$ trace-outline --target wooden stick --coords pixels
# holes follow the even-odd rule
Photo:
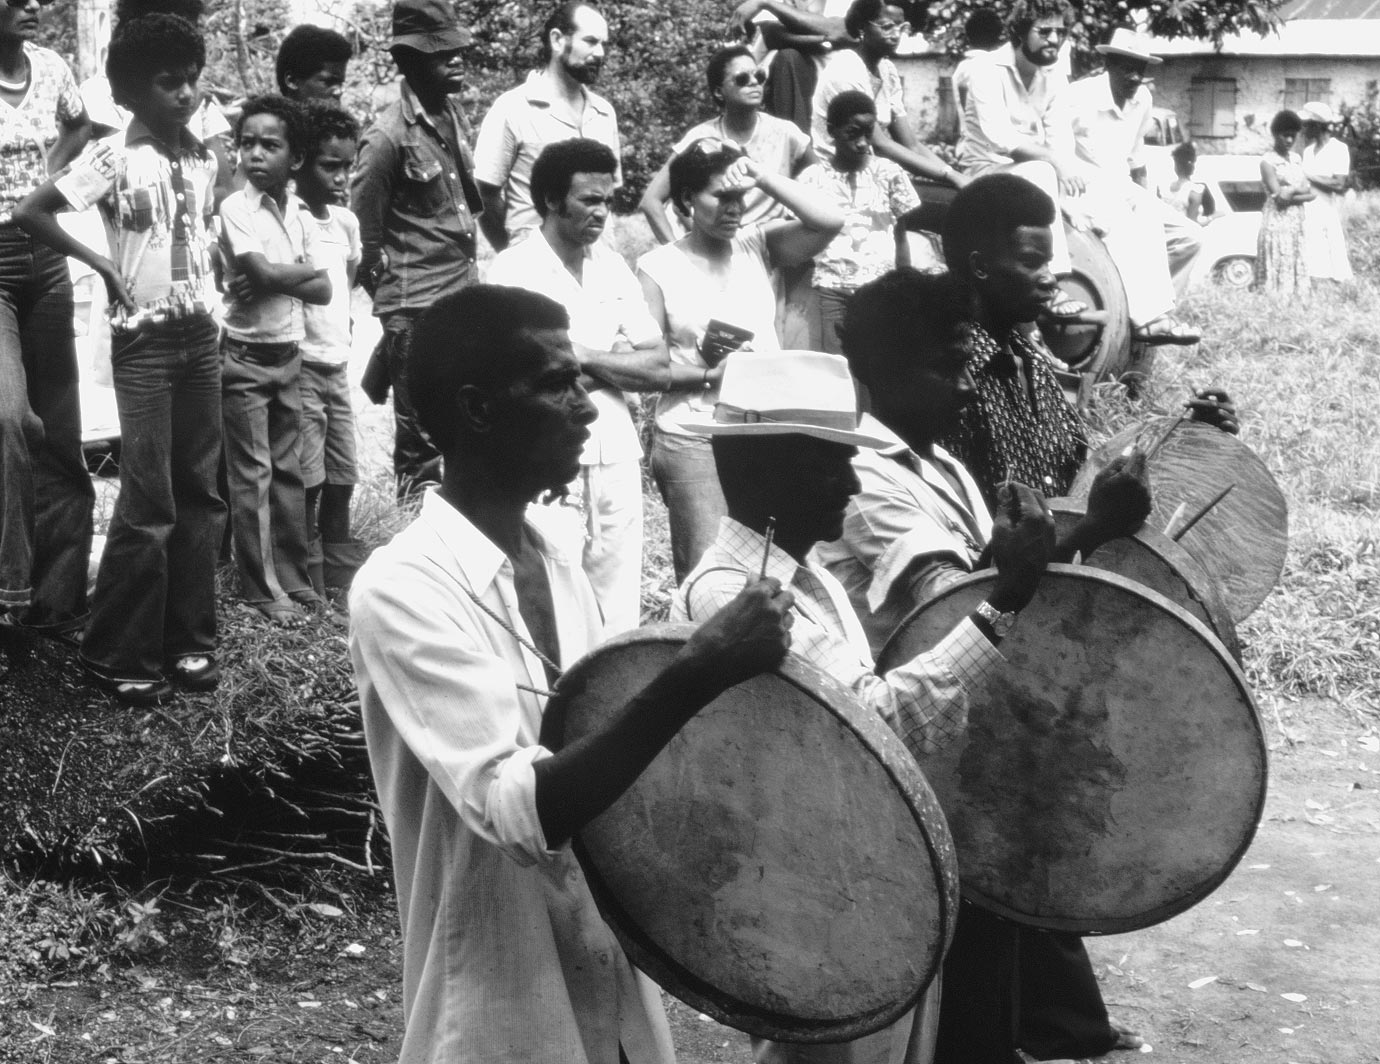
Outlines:
[[[1145,456],[1148,463],[1167,441],[1172,433],[1189,417],[1190,410],[1186,408],[1147,451]]]
[[[759,575],[759,580],[766,578],[769,558],[772,544],[774,537],[774,533],[776,522],[774,516],[770,516],[767,522],[765,532],[765,542],[760,574]]]
[[[1164,535],[1170,535],[1170,531],[1183,515],[1186,510],[1187,505],[1186,501],[1182,501],[1174,511],[1164,527]]]
[[[1235,487],[1234,483],[1229,485],[1220,492],[1187,521],[1179,531],[1173,534],[1171,538],[1178,541],[1200,521],[1204,516],[1224,499]]]

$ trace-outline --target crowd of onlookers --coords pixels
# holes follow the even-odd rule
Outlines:
[[[290,625],[340,599],[364,553],[349,527],[356,468],[349,379],[352,286],[367,290],[384,335],[363,377],[364,392],[379,403],[391,392],[398,496],[405,499],[440,480],[439,452],[418,423],[406,362],[415,322],[437,300],[478,280],[478,232],[497,253],[487,279],[537,289],[567,306],[575,348],[600,413],[568,502],[584,523],[583,562],[613,630],[637,624],[641,581],[641,449],[625,393],[657,394],[649,466],[668,505],[676,575],[687,573],[713,537],[724,506],[706,439],[683,431],[684,418],[713,411],[725,354],[737,348],[839,351],[838,328],[852,293],[897,265],[940,266],[934,246],[912,235],[921,205],[913,177],[961,188],[981,173],[1012,171],[1047,191],[1072,225],[1100,234],[1124,281],[1136,340],[1188,344],[1200,335],[1173,314],[1211,212],[1188,147],[1176,152],[1176,178],[1157,192],[1144,181],[1143,132],[1152,106],[1147,71],[1158,61],[1138,34],[1120,28],[1098,47],[1106,70],[1071,84],[1065,69],[1071,10],[1055,0],[1021,0],[1004,21],[983,10],[966,26],[970,48],[953,77],[963,122],[954,166],[921,141],[910,121],[893,57],[908,27],[901,8],[882,0],[801,4],[744,0],[728,22],[746,38],[707,57],[706,90],[717,112],[682,136],[640,203],[659,246],[629,268],[608,241],[612,195],[621,181],[620,131],[613,105],[591,90],[603,67],[609,27],[593,4],[564,2],[544,24],[539,67],[494,101],[474,133],[460,100],[467,31],[444,0],[398,0],[390,50],[401,77],[398,99],[362,124],[339,107],[353,46],[332,29],[301,25],[286,36],[275,64],[279,93],[245,101],[233,125],[198,86],[206,54],[199,0],[120,0],[106,75],[79,87],[59,56],[32,43],[42,5],[32,1],[0,7],[0,102],[6,103],[0,231],[0,617],[76,643],[89,678],[124,702],[148,704],[217,684],[214,569],[231,541],[241,596],[275,623]],[[1261,171],[1268,191],[1257,262],[1261,285],[1293,292],[1314,276],[1349,277],[1335,204],[1350,168],[1326,104],[1309,104],[1302,121],[1310,146],[1294,154],[1299,117],[1281,112]],[[81,455],[68,257],[96,272],[110,300],[111,370],[122,424],[121,488],[87,610],[92,488]],[[1091,308],[1059,290],[1043,313],[1053,323],[1081,321]],[[105,240],[81,241],[61,217],[99,211]],[[1054,272],[1070,265],[1063,226],[1054,226]]]

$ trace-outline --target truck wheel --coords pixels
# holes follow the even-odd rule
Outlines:
[[[1042,331],[1045,341],[1056,356],[1093,383],[1118,379],[1130,363],[1131,351],[1131,328],[1126,297],[1119,273],[1101,241],[1093,234],[1077,230],[1066,224],[1065,228],[1070,252],[1071,272],[1059,276],[1061,287],[1071,297],[1107,314],[1106,323],[1098,325],[1044,326]]]

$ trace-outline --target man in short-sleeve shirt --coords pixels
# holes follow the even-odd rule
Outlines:
[[[546,23],[543,42],[546,67],[529,75],[523,84],[500,95],[482,121],[475,147],[475,175],[484,199],[483,230],[494,249],[499,252],[541,225],[541,218],[532,201],[530,182],[533,163],[547,144],[578,137],[596,140],[606,144],[618,159],[621,148],[613,105],[589,89],[601,72],[609,29],[602,15],[590,5],[569,3],[561,5]]]

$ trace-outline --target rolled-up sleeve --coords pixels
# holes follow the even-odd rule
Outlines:
[[[358,219],[362,253],[359,270],[360,281],[372,295],[375,271],[382,255],[385,221],[392,197],[397,152],[393,141],[376,125],[364,134],[351,180],[350,209]]]
[[[511,665],[474,634],[474,618],[453,597],[424,582],[392,581],[393,587],[365,586],[351,597],[351,649],[382,808],[397,810],[407,776],[419,765],[454,809],[467,829],[524,866],[551,857],[537,813],[535,763],[550,754],[542,746],[522,740],[522,711]]]

